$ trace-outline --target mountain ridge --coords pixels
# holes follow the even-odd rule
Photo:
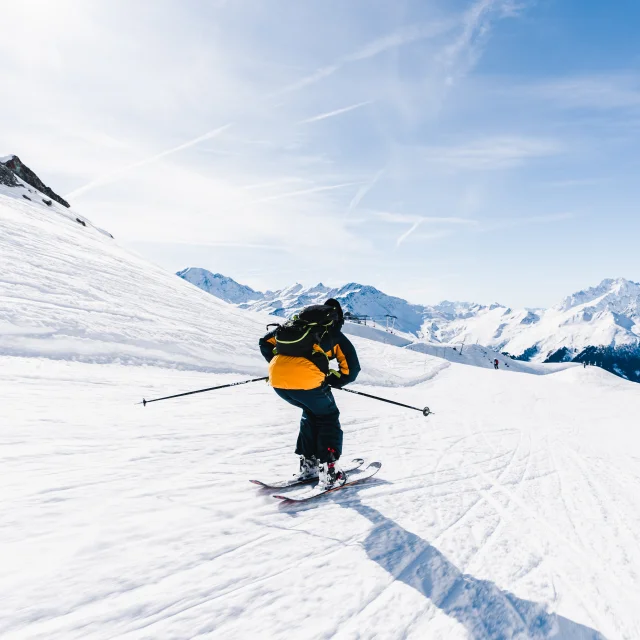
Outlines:
[[[266,312],[286,318],[308,305],[321,303],[330,296],[339,299],[346,312],[403,333],[415,340],[443,344],[480,344],[510,355],[514,359],[538,362],[571,361],[590,362],[631,380],[640,382],[640,283],[623,278],[606,278],[597,285],[566,296],[561,302],[547,309],[533,308],[513,309],[498,303],[487,305],[471,302],[445,300],[435,305],[413,304],[401,298],[387,294],[372,286],[352,282],[333,288],[320,284],[305,288],[299,283],[280,290],[260,292],[247,288],[255,298],[240,300],[227,293],[236,290],[244,292],[244,286],[221,274],[210,274],[223,279],[227,297],[223,299],[244,309]],[[199,287],[198,278],[190,278],[193,268],[177,273]],[[215,296],[217,289],[200,286]],[[202,272],[210,273],[200,268],[197,272],[202,285]]]
[[[22,162],[20,158],[15,154],[11,154],[0,158],[0,165],[11,171],[10,172],[22,180],[22,181],[50,198],[65,207],[70,209],[70,204],[49,187],[45,185],[35,172]],[[3,182],[6,186],[17,186],[17,184],[10,184]]]

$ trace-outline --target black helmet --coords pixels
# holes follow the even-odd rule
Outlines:
[[[344,314],[341,306],[338,300],[334,299],[335,298],[330,298],[324,302],[324,305],[331,307],[335,309],[338,315],[338,321],[336,324],[337,328],[341,328],[344,324]]]

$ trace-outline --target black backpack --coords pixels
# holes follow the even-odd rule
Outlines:
[[[339,314],[335,308],[327,305],[312,305],[304,309],[282,325],[276,325],[274,336],[276,345],[273,353],[288,356],[312,358],[314,354],[314,345],[320,344],[322,339],[339,319]]]

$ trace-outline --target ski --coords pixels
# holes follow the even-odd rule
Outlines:
[[[251,479],[250,482],[258,486],[269,489],[280,489],[293,487],[317,482],[318,478],[315,476],[302,480],[293,479],[283,480],[279,480],[271,482],[264,482],[259,480]],[[348,474],[351,473],[359,469],[365,461],[361,458],[356,458],[351,461],[351,466],[344,471]]]
[[[295,492],[288,495],[275,495],[272,497],[282,500],[292,502],[304,502],[321,496],[333,492],[358,484],[372,477],[378,472],[381,467],[381,462],[372,462],[363,470],[353,472],[348,478],[345,484],[325,490],[320,490],[317,486],[305,491]]]

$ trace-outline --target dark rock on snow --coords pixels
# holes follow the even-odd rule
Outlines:
[[[0,185],[11,187],[15,187],[20,186],[14,174],[10,169],[0,162]]]
[[[40,179],[30,168],[23,164],[19,157],[14,155],[8,160],[0,164],[0,183],[10,186],[18,186],[17,182],[14,184],[8,184],[2,180],[3,172],[7,169],[28,184],[49,197],[53,200],[66,207],[69,208],[70,204],[43,183]]]

